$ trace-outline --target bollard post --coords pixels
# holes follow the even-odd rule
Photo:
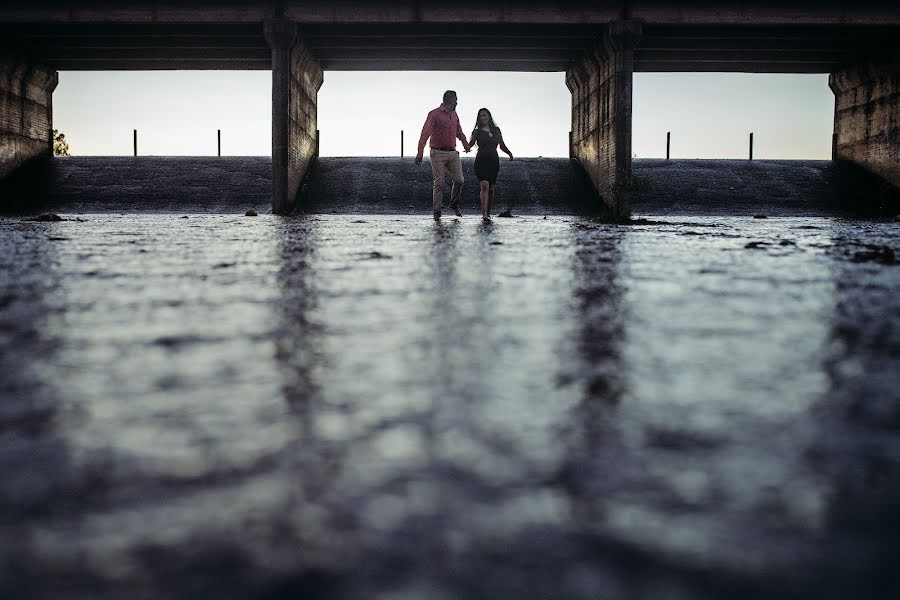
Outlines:
[[[753,160],[753,134],[752,131],[749,135],[749,160]]]
[[[217,132],[218,157],[221,157],[221,129],[218,129]]]
[[[137,157],[138,155],[137,129],[133,130],[133,140],[134,156]]]
[[[401,134],[400,138],[401,144],[401,150],[400,157],[403,158],[404,156],[404,130],[401,130]]]
[[[666,160],[670,160],[670,146],[671,132],[667,132],[666,153]]]

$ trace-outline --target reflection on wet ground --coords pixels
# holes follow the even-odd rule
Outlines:
[[[659,217],[647,225],[608,226],[577,218],[447,219],[384,216],[240,217],[217,215],[84,215],[81,221],[42,223],[0,218],[0,594],[4,597],[137,597],[713,599],[722,598],[887,598],[900,588],[894,566],[900,554],[900,272],[895,253],[900,224],[842,221],[825,218]]]

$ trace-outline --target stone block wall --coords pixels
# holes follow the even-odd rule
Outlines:
[[[44,155],[52,155],[52,95],[58,81],[57,72],[42,66],[31,64],[19,57],[0,54],[0,179],[4,178],[33,158]]]
[[[287,18],[268,19],[263,23],[265,37],[272,51],[272,171],[272,191],[273,213],[287,215],[293,210],[303,178],[311,162],[318,152],[317,127],[317,94],[323,80],[323,72],[316,59],[299,37],[297,25]]]
[[[829,84],[835,95],[834,141],[833,158],[854,163],[890,182],[896,187],[900,187],[900,53],[865,63],[847,67],[830,75]]]
[[[288,152],[288,197],[293,201],[296,197],[311,161],[318,155],[317,122],[317,94],[323,82],[323,72],[317,60],[301,40],[291,50],[290,72],[289,126],[290,130]]]
[[[577,159],[599,192],[603,187],[603,182],[599,176],[600,171],[599,162],[598,86],[598,66],[595,60],[586,56],[566,73],[566,83],[571,93],[572,102],[571,121],[571,140],[570,157]]]
[[[566,83],[572,95],[571,156],[579,161],[599,193],[606,208],[615,218],[624,219],[629,217],[628,192],[631,179],[631,158],[633,51],[641,34],[641,24],[633,21],[611,22],[608,30],[598,42],[594,51],[587,53],[566,73]]]

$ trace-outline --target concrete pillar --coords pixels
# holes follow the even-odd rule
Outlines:
[[[5,178],[30,160],[40,156],[52,156],[52,94],[58,83],[58,72],[39,65],[31,64],[23,58],[10,55],[0,55],[0,179]]]
[[[581,164],[597,189],[608,212],[616,219],[627,219],[630,215],[628,196],[631,178],[632,96],[634,51],[642,34],[641,23],[633,20],[611,22],[605,33],[592,52],[583,56],[579,62],[566,73],[566,82],[572,94],[572,144],[571,153]]]
[[[272,123],[273,213],[287,215],[293,210],[296,197],[305,174],[318,151],[317,136],[317,94],[323,80],[323,73],[317,61],[299,37],[297,24],[285,19],[272,19],[264,22],[264,33],[272,52]]]
[[[854,163],[879,176],[896,187],[900,187],[900,52],[887,56],[877,57],[861,64],[852,65],[830,74],[829,85],[835,95],[835,108],[833,146],[833,158]]]

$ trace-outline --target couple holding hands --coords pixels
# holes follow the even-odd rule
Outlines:
[[[455,91],[449,90],[444,93],[442,104],[428,114],[420,137],[415,163],[421,165],[425,144],[430,139],[430,156],[433,175],[433,212],[435,221],[440,219],[444,186],[444,171],[449,170],[453,182],[449,206],[457,216],[462,216],[459,207],[460,195],[464,179],[459,154],[455,147],[457,138],[462,142],[465,152],[470,152],[472,146],[478,144],[478,149],[475,161],[475,172],[480,184],[480,193],[483,221],[490,221],[490,214],[499,167],[498,147],[513,160],[513,155],[504,143],[500,129],[495,125],[489,110],[485,108],[479,109],[475,127],[469,140],[464,136],[455,109],[457,105],[457,95]]]

